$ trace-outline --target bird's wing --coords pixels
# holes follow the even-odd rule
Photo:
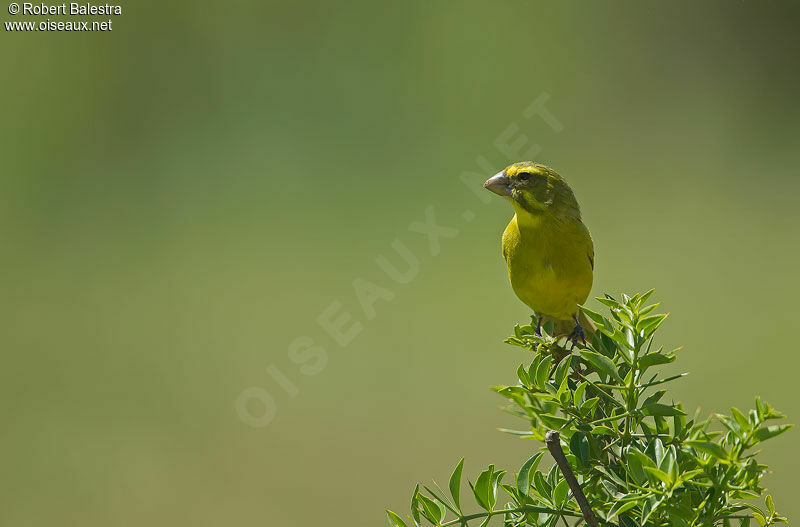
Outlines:
[[[501,240],[501,246],[504,259],[508,262],[510,253],[513,245],[518,241],[514,234],[517,228],[516,221],[516,216],[509,223],[503,233]]]
[[[581,223],[581,225],[585,233],[588,242],[587,251],[587,256],[590,263],[591,269],[594,270],[594,266],[595,258],[593,242],[589,233],[588,229]]]

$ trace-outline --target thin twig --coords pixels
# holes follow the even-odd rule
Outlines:
[[[559,467],[571,490],[580,508],[586,523],[592,527],[599,527],[598,520],[591,508],[561,448],[559,431],[551,430],[546,433],[545,438],[547,447],[555,461]]]

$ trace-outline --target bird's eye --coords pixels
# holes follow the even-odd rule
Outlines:
[[[527,181],[530,177],[530,173],[524,172],[518,174],[518,178],[523,181]]]

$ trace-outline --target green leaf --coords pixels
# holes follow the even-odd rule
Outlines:
[[[592,433],[602,435],[617,435],[617,432],[613,429],[607,426],[600,425],[592,427]]]
[[[585,417],[589,415],[594,409],[598,405],[599,397],[594,397],[583,402],[580,407],[580,413]]]
[[[716,414],[715,417],[727,428],[735,435],[740,438],[743,438],[743,432],[740,425],[736,420],[724,415],[720,414]]]
[[[536,384],[539,389],[544,389],[546,384],[549,379],[550,371],[552,364],[552,359],[549,355],[537,366],[536,375]]]
[[[568,405],[570,398],[569,388],[568,383],[568,378],[565,376],[560,384],[560,385],[556,394],[556,399],[563,405]]]
[[[447,495],[441,488],[435,480],[433,482],[438,492],[436,492],[432,489],[426,485],[423,485],[426,490],[449,510],[455,514],[459,516],[460,512],[457,506],[451,502]]]
[[[632,478],[638,485],[642,485],[647,479],[647,475],[644,471],[644,467],[652,464],[651,459],[640,452],[629,451],[628,456],[628,462],[626,467],[630,473]],[[642,458],[646,458],[646,461]]]
[[[680,480],[686,482],[684,481],[689,481],[695,477],[696,476],[703,473],[705,471],[701,469],[696,469],[694,470],[687,471],[681,474],[680,475]]]
[[[652,444],[655,457],[656,464],[659,469],[665,457],[665,451],[663,443],[660,438],[656,438]]]
[[[528,370],[528,378],[531,384],[538,387],[536,376],[537,372],[537,369],[540,364],[542,359],[542,355],[537,355],[532,362]]]
[[[751,430],[752,426],[745,415],[741,411],[734,407],[732,407],[731,412],[734,418],[739,424],[742,430],[747,431]]]
[[[554,385],[560,386],[567,377],[569,371],[569,367],[571,362],[571,355],[567,355],[557,365],[554,377]]]
[[[493,509],[496,502],[497,496],[498,486],[500,482],[504,476],[506,472],[504,471],[497,472],[493,472],[489,488],[489,501],[490,509]]]
[[[592,431],[592,426],[588,424],[580,422],[575,422],[574,425],[576,430],[586,433],[591,433]]]
[[[754,438],[759,442],[766,440],[781,434],[787,431],[794,426],[789,424],[785,424],[783,425],[774,425],[766,427],[759,428],[754,434]]]
[[[761,400],[760,397],[756,397],[756,409],[757,415],[760,421],[764,420],[767,412],[766,411],[766,406],[763,405]]]
[[[628,501],[617,501],[612,507],[609,512],[608,516],[607,521],[611,521],[617,516],[637,506],[637,500],[630,500]]]
[[[666,484],[671,487],[673,482],[668,474],[657,468],[653,467],[642,467],[645,471],[653,475],[660,480]]]
[[[449,481],[449,489],[455,503],[456,507],[460,509],[460,486],[463,466],[464,462],[464,458],[462,458],[457,465],[451,475]]]
[[[677,359],[677,355],[668,355],[660,353],[651,353],[640,358],[638,363],[639,369],[643,371],[652,366],[666,364],[673,362]]]
[[[621,304],[617,301],[612,298],[606,297],[596,297],[596,300],[605,305],[613,310],[621,308]]]
[[[640,320],[637,325],[637,331],[640,332],[645,339],[656,330],[663,322],[665,318],[667,318],[668,314],[659,314],[645,317]]]
[[[642,507],[641,520],[641,525],[645,525],[652,513],[656,511],[663,502],[663,498],[659,499],[655,496],[650,496]]]
[[[562,428],[568,420],[565,418],[555,416],[546,414],[542,414],[538,417],[547,427],[551,429],[558,430]]]
[[[524,365],[520,365],[517,370],[517,375],[522,385],[527,387],[531,385],[528,375]]]
[[[679,408],[658,403],[650,403],[642,407],[642,412],[644,415],[657,416],[665,416],[686,415],[686,413],[679,409]]]
[[[644,406],[649,405],[649,404],[658,402],[666,393],[666,391],[664,390],[660,390],[656,392],[647,397],[642,404]]]
[[[491,481],[494,470],[494,465],[490,465],[488,469],[482,472],[478,477],[472,490],[479,505],[487,511],[491,509],[489,497]]]
[[[419,484],[417,484],[413,492],[411,500],[411,508],[412,516],[416,523],[419,524],[420,520],[418,503],[419,497]]]
[[[622,331],[617,328],[614,332],[609,334],[612,340],[623,353],[623,357],[627,360],[629,360],[624,352],[627,350],[632,350],[634,346],[633,346],[632,342],[633,338],[632,334],[630,330]],[[626,354],[630,356],[630,353]]]
[[[445,508],[438,500],[434,500],[429,498],[423,494],[419,494],[419,499],[423,507],[422,513],[424,517],[434,524],[439,524],[444,516],[445,514]]]
[[[623,488],[627,488],[628,483],[624,480],[617,474],[613,471],[601,465],[594,465],[593,469],[602,474],[609,480],[615,483],[618,487]]]
[[[728,460],[728,452],[720,445],[711,441],[697,440],[691,440],[684,443],[696,449],[706,453],[722,461],[727,462]]]
[[[657,434],[668,435],[669,433],[669,427],[666,420],[663,416],[657,415],[654,418]]]
[[[632,350],[635,348],[635,340],[634,335],[630,328],[626,327],[624,331],[625,339],[625,344],[626,342],[628,348]]]
[[[648,300],[655,290],[655,288],[652,288],[646,292],[642,294],[638,301],[639,305],[641,305]]]
[[[575,455],[576,458],[579,462],[579,466],[586,469],[589,465],[589,452],[590,452],[588,439],[582,432],[575,432],[570,439],[570,443],[569,444],[571,453]]]
[[[619,375],[613,362],[607,357],[598,353],[593,352],[586,350],[581,350],[581,355],[599,371],[615,379],[618,382],[622,384],[623,380]]]
[[[580,402],[589,383],[586,381],[584,381],[576,388],[573,394],[573,401],[576,406],[580,406]]]
[[[673,424],[674,436],[678,437],[682,437],[683,430],[685,429],[686,423],[686,416],[673,416]],[[683,409],[682,405],[678,404],[678,408]]]
[[[398,515],[392,511],[387,509],[386,512],[390,523],[389,524],[390,526],[399,527],[407,527],[406,522]]]
[[[649,466],[655,468],[656,466],[654,460],[642,452],[631,448],[628,452],[629,459],[638,461],[639,465],[643,467]]]
[[[506,434],[524,437],[535,435],[533,431],[527,430],[517,430],[501,428],[496,429],[501,432]]]
[[[540,496],[549,500],[550,498],[550,492],[551,490],[549,485],[540,471],[536,471],[532,473],[534,474],[533,481],[534,487],[536,491]]]
[[[606,319],[600,314],[585,307],[581,307],[581,309],[591,321],[595,323],[599,327],[607,327]]]
[[[660,306],[660,303],[656,303],[651,305],[650,305],[640,309],[639,312],[640,317],[644,317],[655,309]]]
[[[555,505],[559,507],[563,507],[566,503],[568,498],[569,485],[566,479],[562,479],[558,484],[554,490],[552,498]]]
[[[543,456],[543,452],[539,452],[530,457],[521,467],[517,477],[517,489],[521,495],[525,496],[529,495],[531,481],[530,478],[530,474],[532,471],[536,471],[537,467]]]
[[[664,471],[668,473],[673,484],[678,481],[679,476],[678,471],[679,466],[677,460],[677,452],[674,444],[668,450],[664,460],[659,468]]]

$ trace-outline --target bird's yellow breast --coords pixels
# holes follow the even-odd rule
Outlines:
[[[505,230],[502,240],[503,254],[507,262],[510,281],[517,296],[538,314],[568,321],[578,310],[578,305],[585,303],[591,288],[593,277],[593,245],[588,230],[578,218],[557,218],[549,214],[533,215],[518,211]]]

